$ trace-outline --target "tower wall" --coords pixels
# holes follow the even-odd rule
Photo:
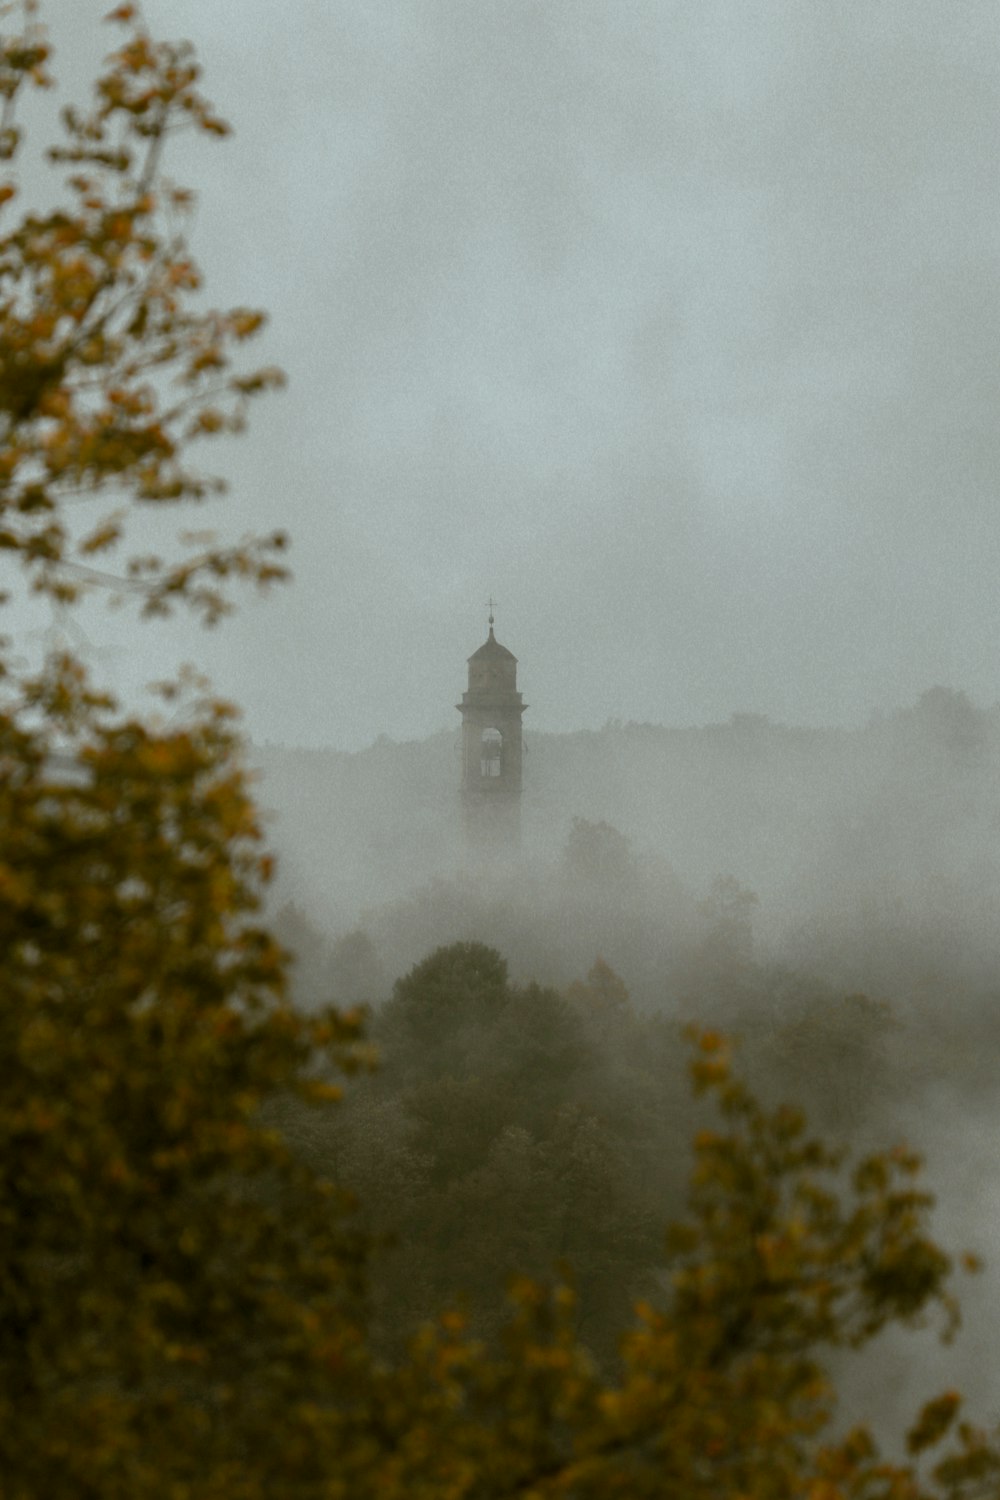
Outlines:
[[[517,659],[495,640],[492,624],[487,642],[469,659],[468,688],[457,707],[462,716],[462,796],[467,839],[477,851],[516,846],[520,836],[520,804],[523,764],[522,715],[526,707],[516,685]]]

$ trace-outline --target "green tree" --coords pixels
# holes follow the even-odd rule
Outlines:
[[[564,850],[565,869],[579,881],[605,889],[615,889],[634,881],[636,872],[634,856],[628,839],[616,828],[604,821],[593,822],[581,817],[574,817]]]
[[[386,979],[376,947],[371,937],[364,929],[359,927],[341,936],[333,945],[330,956],[330,980],[333,995],[343,1005],[371,1004],[382,998],[387,987]]]
[[[594,1017],[610,1017],[631,1003],[625,983],[599,955],[588,973],[585,981],[575,981],[567,990],[567,999],[575,1006]]]
[[[724,972],[738,971],[751,963],[753,954],[753,913],[758,903],[757,894],[741,885],[731,874],[714,878],[708,897],[700,904],[699,913],[706,927],[702,947],[704,956],[711,965]]]
[[[389,1042],[399,1066],[412,1062],[424,1072],[446,1070],[456,1050],[465,1048],[469,1034],[502,1010],[510,995],[506,962],[496,950],[480,942],[462,942],[439,948],[395,983],[392,997],[380,1014],[378,1034]]]

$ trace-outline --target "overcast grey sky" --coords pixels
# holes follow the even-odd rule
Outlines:
[[[284,0],[147,0],[153,29],[195,41],[206,69],[206,89],[237,132],[228,143],[179,152],[172,169],[200,192],[194,243],[214,301],[266,305],[273,319],[260,355],[287,367],[289,391],[256,411],[249,435],[217,457],[234,482],[228,527],[287,525],[294,538],[294,586],[254,602],[213,636],[149,627],[140,634],[87,617],[107,669],[124,686],[161,673],[177,653],[200,660],[244,705],[255,738],[355,748],[382,732],[403,739],[453,724],[467,656],[483,638],[487,594],[499,597],[497,634],[519,656],[530,726],[559,730],[624,718],[690,724],[755,710],[790,722],[851,723],[945,681],[990,704],[1000,697],[998,605],[1000,16],[995,0]],[[58,70],[76,89],[112,36],[97,20],[112,0],[47,0]]]

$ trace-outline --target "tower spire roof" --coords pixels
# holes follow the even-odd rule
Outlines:
[[[488,638],[467,660],[471,662],[490,658],[516,662],[517,658],[504,646],[496,640],[492,626],[491,625]]]
[[[516,662],[517,658],[509,650],[496,640],[494,632],[495,612],[498,602],[491,596],[487,602],[489,631],[487,641],[468,659],[470,662],[486,658],[501,659]]]

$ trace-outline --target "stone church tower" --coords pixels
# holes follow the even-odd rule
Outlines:
[[[516,686],[517,658],[495,639],[493,609],[491,600],[488,639],[468,660],[468,688],[457,707],[462,717],[462,794],[467,836],[477,844],[513,847],[519,842],[522,771],[522,715],[526,707]]]

